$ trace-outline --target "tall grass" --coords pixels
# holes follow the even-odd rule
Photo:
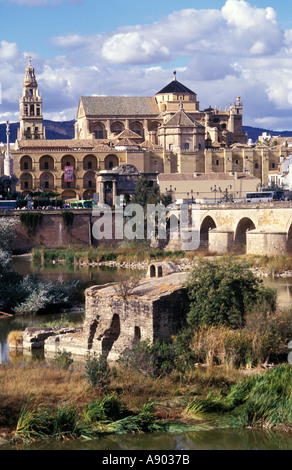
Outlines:
[[[249,377],[241,383],[232,386],[230,391],[226,396],[222,394],[218,396],[210,394],[204,399],[195,399],[190,402],[186,411],[196,416],[212,415],[219,425],[222,416],[226,418],[224,422],[229,425],[248,427],[264,427],[270,429],[284,427],[291,428],[292,424],[292,366],[289,364],[284,364],[273,369],[263,374]]]
[[[186,253],[183,251],[168,251],[156,250],[138,246],[134,247],[126,247],[122,246],[114,248],[91,248],[79,246],[71,246],[64,248],[60,247],[54,248],[34,248],[32,254],[32,258],[35,263],[39,263],[43,260],[45,263],[49,263],[53,261],[64,261],[68,264],[81,263],[100,263],[112,261],[116,261],[119,263],[141,262],[145,261],[147,262],[156,260],[169,259],[173,261],[178,261],[181,259],[186,257]]]
[[[20,413],[13,439],[15,441],[27,442],[31,441],[49,439],[61,440],[76,439],[95,439],[105,434],[148,433],[166,430],[168,424],[157,423],[154,414],[155,403],[146,403],[138,414],[134,414],[122,407],[118,399],[113,396],[105,397],[102,400],[94,402],[88,405],[84,411],[80,412],[77,407],[70,403],[58,408],[55,413],[34,406],[32,399],[27,400],[22,407]]]
[[[32,401],[28,400],[22,407],[14,435],[14,440],[29,441],[50,438],[59,440],[83,438],[91,438],[98,437],[99,433],[81,421],[76,407],[68,404],[62,407],[58,407],[57,412],[54,414],[47,410],[42,410],[38,407],[34,407]]]
[[[244,328],[236,330],[221,326],[203,326],[199,327],[194,331],[190,346],[195,363],[196,362],[205,364],[209,366],[220,365],[231,368],[247,368],[256,367],[267,361],[278,363],[282,362],[289,352],[287,346],[292,333],[291,315],[291,311],[277,311],[272,314],[267,314],[263,311],[256,310],[247,315],[246,324]]]

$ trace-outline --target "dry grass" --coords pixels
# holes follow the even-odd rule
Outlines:
[[[22,336],[22,331],[18,331],[14,330],[15,331],[11,331],[8,336],[8,344],[16,348],[20,347],[21,346],[23,341]]]
[[[0,428],[10,425],[15,425],[21,406],[29,396],[34,397],[35,402],[54,409],[65,403],[71,403],[81,408],[96,398],[98,391],[90,390],[88,383],[84,378],[83,367],[78,370],[62,370],[37,362],[31,362],[24,366],[17,364],[6,366],[0,366]],[[160,398],[175,396],[175,388],[169,379],[154,380],[130,371],[124,370],[116,374],[110,385],[109,389],[123,395],[123,399],[132,410],[139,410],[146,402]]]
[[[18,365],[0,367],[0,381],[1,385],[0,392],[1,407],[7,403],[21,403],[30,395],[35,397],[40,403],[44,403],[49,406],[54,406],[65,400],[74,402],[79,404],[86,403],[90,398],[86,388],[86,384],[80,372],[74,371],[59,370],[52,367],[42,366],[32,363],[24,366]]]

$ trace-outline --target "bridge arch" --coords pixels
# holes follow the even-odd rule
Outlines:
[[[255,223],[248,217],[243,217],[239,222],[236,229],[235,234],[235,244],[240,245],[243,247],[246,247],[246,233],[251,230],[255,230],[256,228]]]
[[[215,221],[211,216],[207,215],[203,220],[201,224],[200,233],[200,247],[205,248],[209,247],[208,246],[209,238],[209,231],[214,229],[218,227]]]

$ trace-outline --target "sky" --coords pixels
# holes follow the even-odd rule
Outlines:
[[[285,0],[150,0],[143,2],[135,0],[12,0],[0,0],[0,122],[17,122],[19,118],[19,98],[22,92],[25,68],[31,55],[43,101],[43,118],[54,120],[75,120],[80,96],[89,95],[133,96],[153,96],[173,79],[173,70],[177,71],[177,79],[198,94],[201,110],[210,106],[225,109],[241,95],[244,108],[244,125],[275,130],[292,130],[292,2]]]

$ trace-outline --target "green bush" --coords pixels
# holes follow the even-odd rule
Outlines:
[[[178,366],[178,352],[176,346],[173,344],[169,344],[163,343],[157,340],[152,344],[148,341],[140,341],[134,342],[132,346],[125,349],[121,354],[118,361],[125,366],[131,369],[153,378],[168,375]]]
[[[200,325],[224,325],[233,328],[240,328],[244,326],[246,319],[246,314],[256,306],[265,304],[268,311],[275,311],[276,305],[276,290],[262,286],[262,281],[256,278],[245,263],[235,261],[231,259],[225,259],[220,262],[215,262],[200,260],[198,264],[189,277],[187,283],[188,293],[190,300],[190,310],[187,320],[190,327],[194,328]]]
[[[72,364],[73,363],[72,354],[71,352],[63,351],[58,350],[57,353],[54,358],[53,362],[57,367],[61,369],[68,370]]]
[[[94,356],[92,357],[88,356],[85,361],[84,376],[85,380],[89,383],[90,388],[97,388],[100,393],[106,389],[110,382],[110,375],[111,377],[110,369],[107,362],[107,358],[103,355],[99,355],[98,357]]]

